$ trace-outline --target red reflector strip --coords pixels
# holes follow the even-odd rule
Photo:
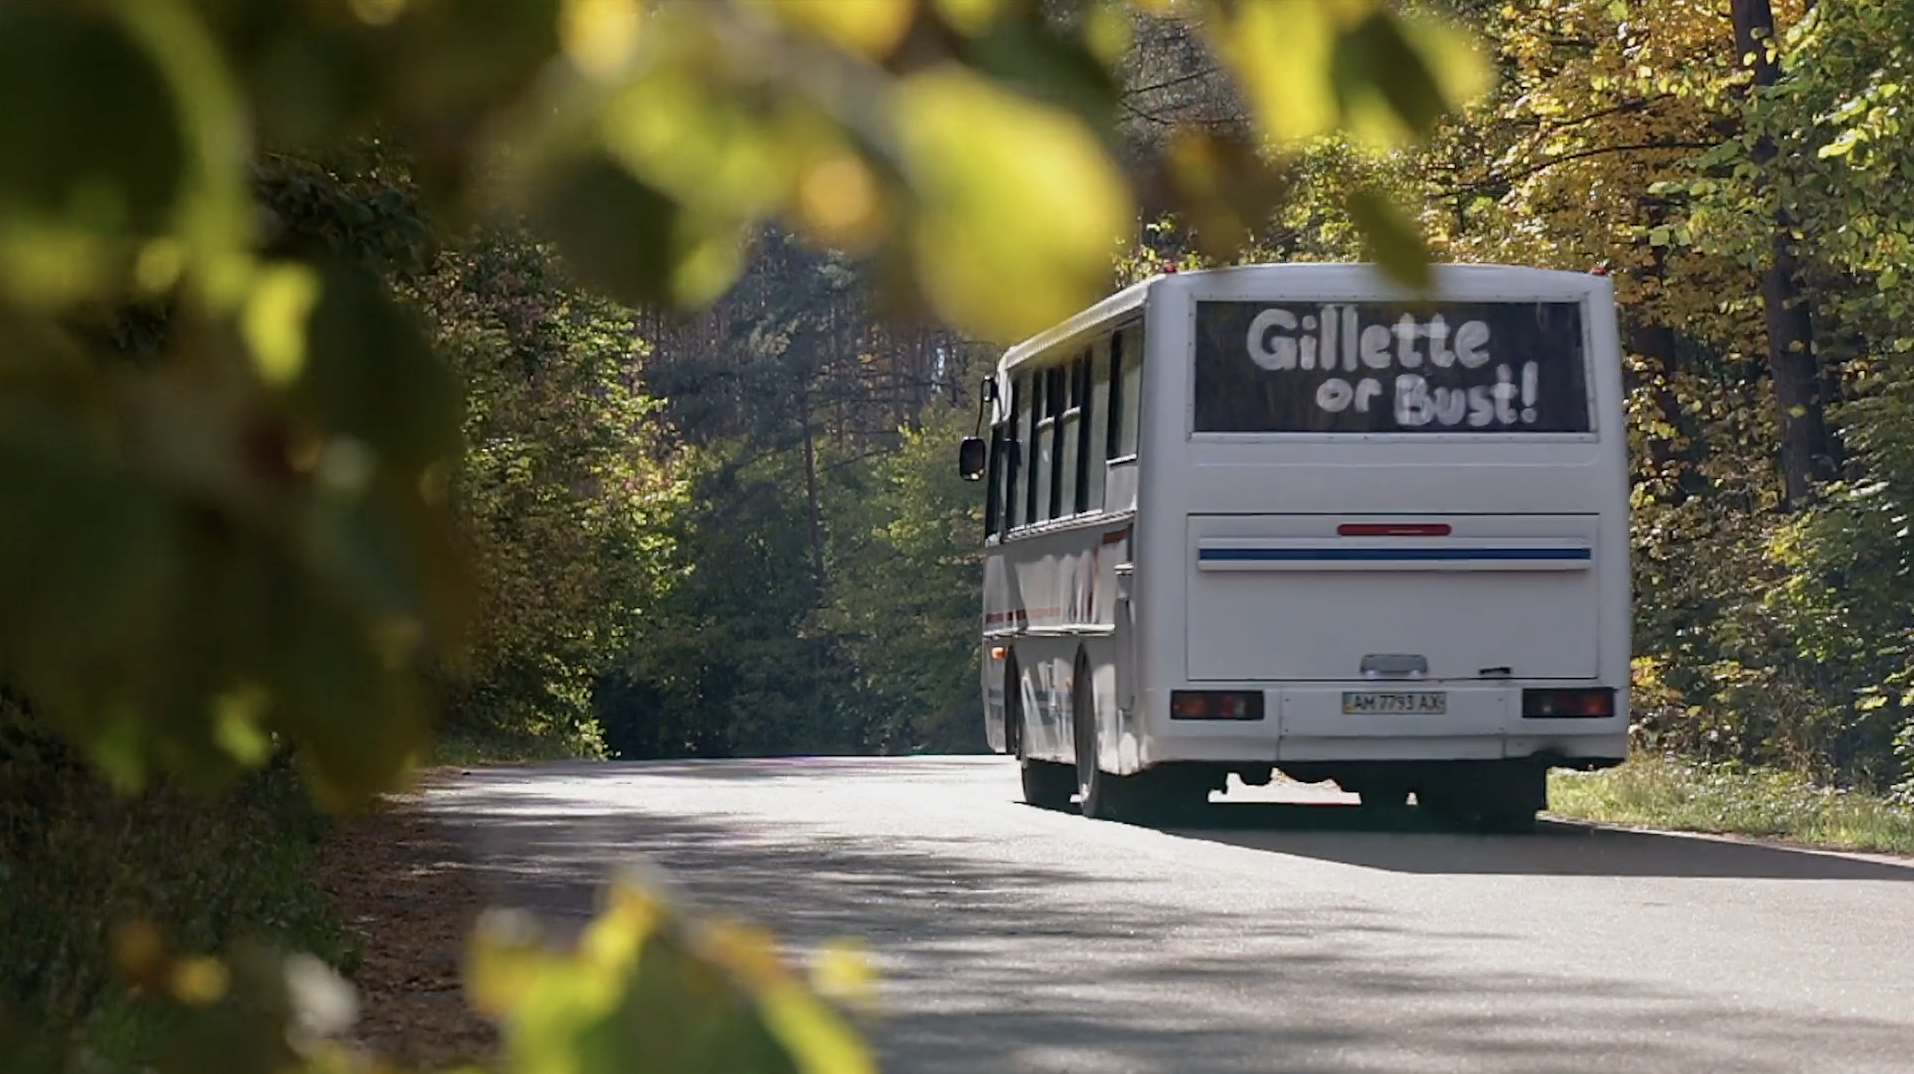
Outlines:
[[[1264,718],[1264,696],[1261,691],[1234,692],[1222,691],[1172,691],[1170,706],[1171,718],[1177,720],[1216,720],[1259,721]]]
[[[1524,689],[1523,694],[1522,714],[1524,718],[1605,718],[1614,715],[1615,691],[1607,688],[1589,689]]]
[[[1346,523],[1338,526],[1338,534],[1342,536],[1361,537],[1383,537],[1416,536],[1439,537],[1451,535],[1452,527],[1445,523]]]

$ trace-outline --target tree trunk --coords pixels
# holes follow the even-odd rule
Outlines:
[[[1812,309],[1800,282],[1799,265],[1791,234],[1793,223],[1785,205],[1777,205],[1768,267],[1762,273],[1761,288],[1768,341],[1768,364],[1779,411],[1785,506],[1794,507],[1812,500],[1816,482],[1834,477],[1834,453],[1824,411],[1823,384],[1813,346]],[[1775,85],[1779,78],[1778,64],[1769,51],[1776,37],[1770,0],[1732,0],[1731,7],[1738,61],[1752,63],[1754,89]],[[1754,149],[1754,162],[1764,170],[1772,165],[1777,152],[1772,142],[1764,138]]]
[[[1652,362],[1657,383],[1652,393],[1662,421],[1673,431],[1672,436],[1650,436],[1645,444],[1651,468],[1658,478],[1673,469],[1677,475],[1665,494],[1663,501],[1677,506],[1703,490],[1706,484],[1697,469],[1697,432],[1671,385],[1678,366],[1676,334],[1671,325],[1651,319],[1646,313],[1653,306],[1644,302],[1642,310],[1622,311],[1622,326],[1629,351]],[[1653,247],[1651,263],[1641,273],[1660,295],[1666,282],[1668,246]],[[1645,224],[1651,228],[1666,223],[1668,204],[1659,198],[1644,198],[1640,203]],[[1677,451],[1676,441],[1686,439],[1686,447]]]
[[[808,383],[800,389],[799,404],[802,410],[803,449],[807,497],[809,540],[815,586],[819,595],[825,591],[825,570],[821,511],[809,387]]]

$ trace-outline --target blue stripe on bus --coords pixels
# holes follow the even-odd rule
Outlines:
[[[1199,550],[1199,561],[1259,562],[1282,561],[1342,562],[1495,560],[1510,561],[1583,561],[1592,559],[1592,550],[1587,548],[1212,548]]]

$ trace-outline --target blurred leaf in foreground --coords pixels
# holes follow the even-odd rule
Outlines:
[[[570,952],[550,949],[523,915],[493,913],[475,931],[468,963],[468,991],[475,1005],[501,1022],[508,1068],[516,1074],[613,1074],[617,1072],[693,1070],[819,1074],[860,1074],[877,1069],[866,1047],[844,1021],[781,962],[768,937],[739,925],[692,920],[629,880],[612,887],[604,907]]]
[[[1280,160],[1297,139],[1342,126],[1418,138],[1483,87],[1485,68],[1453,32],[1375,0],[1194,0],[1103,5],[1081,19],[1052,19],[1039,5],[978,0],[649,3],[633,0],[395,0],[296,5],[270,0],[115,0],[8,4],[0,22],[0,461],[9,479],[0,508],[0,668],[36,699],[32,711],[130,787],[155,767],[215,780],[287,743],[324,793],[342,803],[394,783],[428,741],[433,698],[424,674],[463,665],[473,582],[443,490],[465,452],[460,386],[411,311],[426,238],[518,209],[582,279],[634,306],[696,308],[731,287],[764,225],[782,223],[877,263],[885,289],[971,337],[1002,341],[1032,333],[1102,295],[1137,224],[1138,195],[1114,153],[1121,51],[1143,20],[1175,20],[1216,53],[1252,109],[1250,137],[1180,136],[1147,202],[1185,214],[1212,255],[1242,241],[1285,194]],[[1415,282],[1425,252],[1407,215],[1365,195],[1349,211],[1392,276]],[[131,346],[120,329],[135,308],[155,329]]]

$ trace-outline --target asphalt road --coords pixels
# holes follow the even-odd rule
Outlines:
[[[1013,763],[998,757],[559,765],[473,771],[427,799],[459,828],[495,901],[581,924],[603,879],[635,860],[662,869],[702,904],[767,923],[796,948],[850,934],[873,946],[885,978],[877,1040],[887,1072],[1520,1072],[1524,1074],[1914,1072],[1914,865],[1691,838],[1547,824],[1537,835],[1494,837],[1369,828],[1339,797],[1293,786],[1282,794],[1238,790],[1212,806],[1200,829],[1152,830],[1022,806]]]

